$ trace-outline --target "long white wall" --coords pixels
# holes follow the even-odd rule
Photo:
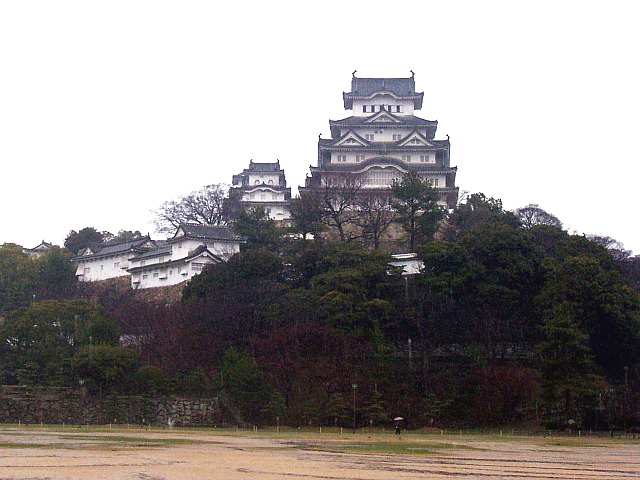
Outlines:
[[[129,268],[129,258],[132,253],[128,253],[121,255],[112,255],[103,257],[82,259],[77,261],[76,275],[80,281],[96,281],[125,276],[129,275],[126,269]]]

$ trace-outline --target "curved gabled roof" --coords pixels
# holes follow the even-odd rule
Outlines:
[[[170,243],[186,238],[212,240],[237,241],[244,241],[247,239],[240,235],[235,234],[232,228],[223,226],[213,226],[194,224],[181,224],[172,238],[166,241]]]
[[[438,123],[436,120],[427,120],[411,115],[394,115],[390,113],[385,113],[394,118],[395,122],[370,122],[370,119],[377,114],[365,117],[361,116],[353,116],[338,120],[329,120],[332,137],[337,138],[340,134],[340,130],[344,128],[362,127],[369,128],[391,127],[400,128],[406,127],[415,128],[425,128],[427,131],[427,138],[432,139],[435,135]]]
[[[126,253],[142,253],[156,244],[149,236],[144,236],[132,240],[124,241],[116,239],[100,244],[92,244],[89,248],[89,253],[81,253],[70,260],[74,261],[85,260],[91,258],[97,258],[112,255],[120,255]],[[86,248],[83,252],[87,250]]]
[[[353,109],[353,100],[356,98],[366,98],[381,94],[389,94],[397,98],[410,99],[414,99],[414,108],[419,109],[422,107],[424,93],[415,91],[415,84],[414,77],[406,78],[360,78],[353,76],[351,84],[351,92],[347,92],[343,93],[344,108],[348,110]]]
[[[441,165],[437,165],[421,163],[407,163],[395,157],[380,155],[382,156],[373,157],[357,164],[349,163],[332,163],[324,165],[322,168],[316,167],[310,167],[312,173],[319,171],[328,172],[339,172],[360,173],[375,167],[379,167],[384,168],[389,166],[393,166],[404,172],[411,171],[446,174],[457,171],[457,167],[444,167]]]

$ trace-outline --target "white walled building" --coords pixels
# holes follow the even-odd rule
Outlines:
[[[240,251],[240,244],[244,242],[244,238],[235,234],[230,228],[226,227],[183,224],[177,230],[175,235],[162,246],[131,258],[130,265],[128,272],[131,276],[132,288],[149,288],[175,285],[190,279],[201,272],[206,264],[225,262],[233,255]]]
[[[424,93],[415,91],[414,75],[408,78],[357,78],[354,73],[351,84],[351,92],[343,93],[344,108],[353,112],[352,116],[339,120],[330,120],[331,138],[318,140],[318,167],[311,167],[311,177],[307,178],[305,187],[301,187],[301,191],[318,189],[325,185],[340,185],[347,176],[364,190],[389,190],[394,180],[400,181],[404,175],[412,171],[428,181],[439,193],[438,203],[446,208],[452,208],[456,205],[458,191],[455,185],[456,167],[450,167],[450,140],[435,140],[437,121],[425,120],[413,114],[422,108]]]
[[[130,275],[126,270],[130,267],[129,259],[156,247],[156,243],[147,236],[129,241],[112,241],[101,244],[95,244],[80,251],[78,255],[70,260],[77,265],[76,272],[76,276],[79,281],[96,281],[125,276]]]
[[[248,169],[244,169],[240,174],[233,176],[233,186],[230,191],[230,197],[235,198],[241,207],[247,209],[258,206],[263,207],[269,218],[286,223],[290,218],[289,204],[291,197],[291,189],[287,188],[285,174],[278,161],[274,163],[259,163],[251,161]]]
[[[245,239],[235,234],[230,228],[224,227],[182,224],[173,237],[165,241],[153,241],[147,236],[132,241],[122,242],[113,241],[91,246],[82,250],[78,256],[72,258],[72,262],[77,264],[76,275],[79,281],[98,281],[127,276],[131,277],[132,288],[149,288],[175,285],[190,279],[202,271],[204,265],[226,261],[232,256],[240,251],[240,245]]]

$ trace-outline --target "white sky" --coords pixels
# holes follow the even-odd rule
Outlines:
[[[638,14],[632,1],[448,1],[384,2],[374,1],[272,2],[152,1],[6,1],[0,4],[0,241],[35,247],[42,239],[61,245],[69,231],[89,226],[115,233],[122,229],[154,233],[151,212],[161,204],[212,183],[231,183],[231,177],[247,167],[250,159],[260,162],[280,161],[294,192],[317,159],[317,136],[330,137],[328,121],[351,115],[343,109],[342,91],[349,91],[352,70],[360,77],[408,77],[414,69],[417,90],[425,93],[421,118],[440,121],[436,138],[451,137],[452,165],[457,165],[459,189],[501,198],[507,210],[534,203],[559,217],[570,232],[605,234],[640,254],[640,236],[636,218],[639,172],[640,91]]]

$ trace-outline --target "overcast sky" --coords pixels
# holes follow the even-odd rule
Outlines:
[[[460,189],[502,199],[507,210],[535,203],[561,219],[569,232],[609,235],[640,254],[640,237],[637,216],[639,168],[640,94],[638,13],[633,2],[554,1],[550,2],[479,1],[415,2],[344,1],[302,2],[94,1],[6,1],[0,4],[0,241],[35,247],[42,239],[61,245],[69,231],[90,226],[115,233],[122,229],[155,233],[151,221],[158,205],[213,183],[227,183],[251,161],[270,162],[279,159],[294,193],[317,160],[317,136],[330,137],[328,121],[351,115],[343,109],[342,91],[349,91],[352,70],[360,77],[408,77],[414,70],[417,90],[425,93],[420,117],[440,122],[436,138],[451,138],[451,164],[458,167],[457,184]]]

